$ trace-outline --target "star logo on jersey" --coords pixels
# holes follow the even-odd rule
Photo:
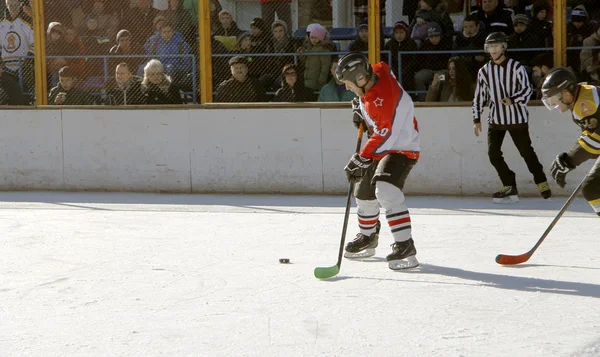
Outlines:
[[[383,104],[383,99],[382,99],[378,97],[374,101],[375,106],[381,107]]]

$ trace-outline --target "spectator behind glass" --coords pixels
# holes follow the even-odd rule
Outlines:
[[[408,36],[409,31],[406,23],[402,21],[399,21],[394,24],[392,37],[384,46],[384,50],[391,51],[391,64],[389,64],[395,76],[400,80],[400,77],[398,71],[398,52],[402,52],[417,51],[417,45],[415,41]],[[402,55],[401,73],[402,75],[402,87],[408,90],[414,90],[414,78],[411,74],[415,72],[416,58],[414,54],[410,55]],[[383,58],[387,60],[387,55]]]
[[[165,74],[163,65],[159,60],[153,59],[148,62],[144,68],[144,77],[142,83],[142,88],[145,99],[145,104],[154,105],[179,104],[183,104],[180,91],[172,82],[169,76]]]
[[[48,103],[50,105],[87,105],[94,104],[91,96],[87,93],[76,88],[77,78],[75,73],[67,65],[58,71],[59,81],[58,85],[50,90],[49,94]]]
[[[547,20],[548,18],[549,6],[546,0],[537,0],[532,8],[532,19],[530,25],[530,29],[532,33],[538,38],[541,43],[538,47],[553,47],[553,38],[552,34],[553,28],[552,23]]]
[[[122,29],[116,34],[116,43],[109,51],[110,55],[118,56],[141,55],[142,53],[138,52],[131,42],[133,38],[128,30]],[[109,59],[109,68],[116,68],[116,66],[122,62],[126,62],[132,73],[138,73],[138,69],[143,72],[143,66],[140,70],[140,66],[146,63],[147,59],[138,57],[132,57],[128,58],[120,57],[119,58]]]
[[[415,74],[415,86],[416,90],[421,91],[418,95],[419,100],[424,101],[426,97],[426,93],[427,87],[431,82],[435,72],[446,69],[449,57],[451,57],[447,54],[440,54],[438,55],[429,53],[422,56],[420,61],[418,64],[419,71]],[[421,51],[446,51],[450,50],[450,47],[446,41],[442,41],[441,29],[436,22],[431,22],[428,32],[428,38],[421,48]]]
[[[257,80],[249,77],[248,75],[247,58],[240,56],[236,56],[229,59],[229,64],[232,77],[219,85],[215,94],[215,102],[263,102],[268,101],[264,90]]]
[[[152,7],[152,0],[137,0],[137,7],[131,8],[129,15],[124,17],[124,18],[131,33],[134,36],[133,41],[134,46],[138,46],[141,48],[145,42],[153,33],[153,21],[160,12]]]
[[[473,15],[477,16],[478,20],[482,22],[485,27],[486,35],[492,32],[504,32],[507,36],[514,32],[512,20],[512,11],[506,9],[500,5],[498,0],[482,0],[480,9],[472,12]]]
[[[595,58],[597,53],[598,53],[598,49],[594,49],[590,48],[600,46],[600,25],[596,24],[593,34],[583,40],[583,47],[588,47],[581,50],[580,57],[581,67],[580,69],[583,76],[586,77],[591,73],[597,71],[594,67]]]
[[[78,35],[77,29],[71,26],[63,26],[64,32],[64,37],[65,43],[69,46],[71,51],[77,56],[82,56],[77,59],[73,59],[69,61],[69,66],[71,70],[78,74],[84,73],[85,67],[85,61],[86,49],[83,43],[80,39]]]
[[[531,64],[533,73],[533,82],[536,89],[536,99],[541,99],[543,95],[542,94],[541,87],[547,74],[552,70],[554,66],[553,59],[553,52],[545,52],[537,55],[531,60]]]
[[[349,102],[356,97],[355,93],[349,90],[347,90],[345,84],[342,82],[338,81],[335,73],[338,63],[338,59],[334,58],[331,64],[330,71],[332,78],[327,84],[320,89],[318,99],[319,102]]]
[[[27,101],[23,94],[16,77],[9,73],[4,71],[2,63],[0,63],[0,105],[28,105]]]
[[[272,35],[271,42],[272,52],[277,54],[286,53],[293,53],[295,50],[295,45],[292,39],[289,38],[287,24],[281,20],[276,20],[271,26]],[[277,68],[283,68],[284,64],[291,63],[295,60],[293,56],[281,56],[270,57],[274,67]],[[280,77],[280,73],[271,73],[272,78],[271,82],[281,82],[282,78]]]
[[[47,46],[46,55],[50,58],[47,58],[47,73],[49,81],[48,86],[49,88],[55,85],[58,81],[58,71],[62,68],[68,65],[70,71],[75,73],[77,77],[83,76],[81,63],[81,59],[75,58],[71,58],[67,59],[60,56],[77,56],[77,48],[67,43],[63,26],[57,22],[51,22],[48,26],[47,33],[46,48]]]
[[[275,14],[277,14],[277,18],[282,20],[289,24],[292,22],[291,13],[291,0],[260,0],[261,10],[261,17],[265,22],[269,24],[275,22]]]
[[[105,7],[106,0],[94,0],[92,6],[91,10],[87,15],[93,17],[98,20],[98,28],[102,30],[104,34],[109,38],[114,38],[117,32],[119,27],[120,21],[119,17],[116,12],[109,13]]]
[[[483,31],[481,31],[478,18],[474,15],[467,15],[463,21],[463,29],[462,33],[457,33],[453,46],[453,50],[459,51],[464,50],[479,50],[484,47],[485,37],[486,37]],[[470,53],[462,56],[473,78],[476,78],[478,70],[482,67],[486,60],[486,57],[483,53],[479,54],[474,54]]]
[[[438,0],[419,0],[419,10],[416,11],[415,15],[415,19],[411,25],[412,30],[411,34],[411,38],[422,41],[426,40],[428,28],[427,24],[433,21],[437,23],[440,27],[443,39],[447,41],[451,42],[454,34],[454,28],[452,20],[447,13],[438,8],[437,9]]]
[[[273,99],[274,102],[307,102],[314,101],[314,95],[311,90],[307,88],[298,81],[298,70],[296,65],[292,64],[288,64],[283,67],[282,74],[283,79],[281,88],[277,90]]]
[[[106,89],[107,95],[107,105],[135,105],[144,104],[145,100],[142,89],[142,78],[135,76],[133,76],[126,62],[122,62],[116,66],[115,73],[115,77],[109,81]]]
[[[448,64],[448,68],[446,72],[439,72],[435,74],[432,83],[429,88],[426,98],[426,102],[455,102],[472,101],[474,96],[475,87],[475,83],[471,76],[465,63],[460,57],[456,56],[449,59]]]
[[[168,0],[169,6],[167,10],[162,12],[167,22],[173,24],[175,31],[181,33],[188,44],[195,43],[197,35],[195,31],[196,24],[188,11],[183,8],[183,0]]]
[[[270,37],[271,36],[269,28],[261,18],[254,18],[250,24],[251,28],[251,35],[253,48],[259,53],[268,53],[272,52]]]
[[[583,47],[583,40],[593,34],[593,27],[588,18],[588,14],[584,6],[576,6],[573,10],[571,16],[571,21],[567,23],[567,47]],[[567,50],[567,65],[572,68],[579,70],[580,68],[580,49],[574,50]]]
[[[18,72],[21,67],[22,71],[25,89],[32,92],[34,88],[34,63],[33,58],[30,59],[22,58],[26,56],[33,56],[34,40],[31,18],[23,12],[21,4],[18,0],[6,0],[6,6],[5,17],[0,20],[0,47],[1,57],[6,70],[18,76]]]
[[[348,47],[348,51],[357,52],[368,51],[368,24],[363,23],[358,26],[358,36],[355,40],[351,41]]]
[[[239,29],[237,25],[233,19],[232,15],[230,11],[224,9],[219,12],[219,20],[213,27],[213,36],[231,36],[236,37],[244,31]]]
[[[514,22],[514,33],[508,37],[508,49],[525,49],[542,47],[542,41],[534,34],[529,29],[529,20],[525,14],[519,14],[514,17],[513,24]],[[518,61],[525,66],[530,66],[530,59],[539,51],[512,51],[508,53],[510,57]]]
[[[311,53],[326,52],[331,52],[330,48],[324,46],[323,42],[326,36],[326,30],[321,25],[313,28],[310,34],[310,41],[304,51],[305,56],[304,63],[304,80],[306,87],[316,91],[318,90],[327,83],[331,61],[331,55],[311,55]]]
[[[175,83],[180,83],[183,77],[192,70],[191,65],[191,59],[186,57],[177,57],[183,55],[187,55],[191,53],[191,48],[185,41],[182,35],[178,32],[174,32],[172,23],[164,22],[160,30],[160,35],[154,39],[147,49],[149,55],[158,57],[165,69],[165,73],[173,78]]]

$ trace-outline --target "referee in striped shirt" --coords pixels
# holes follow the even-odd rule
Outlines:
[[[473,103],[474,133],[477,137],[482,131],[481,116],[485,103],[489,102],[488,131],[488,155],[501,180],[503,187],[492,195],[494,203],[511,203],[518,202],[518,194],[515,174],[508,166],[504,159],[501,146],[508,131],[520,154],[524,159],[529,170],[532,173],[541,195],[546,199],[552,195],[541,164],[533,148],[529,133],[527,104],[532,93],[532,88],[525,68],[518,62],[506,57],[507,39],[505,34],[501,32],[493,32],[488,35],[485,42],[485,51],[490,54],[491,60],[479,70],[477,78],[477,86]]]

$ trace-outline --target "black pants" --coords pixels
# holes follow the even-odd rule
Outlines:
[[[582,187],[582,191],[583,195],[593,208],[596,213],[600,216],[600,160],[596,160],[596,162],[590,171],[589,175],[585,178],[584,183]]]
[[[376,200],[375,190],[377,181],[384,181],[392,184],[402,190],[405,184],[407,178],[412,169],[416,164],[418,160],[410,159],[402,154],[388,154],[380,160],[375,162],[368,170],[364,177],[355,185],[354,194],[357,199],[368,200]]]
[[[490,162],[496,170],[499,176],[501,181],[504,186],[516,186],[516,178],[515,174],[508,166],[504,159],[501,148],[506,134],[508,132],[520,154],[523,158],[529,170],[533,175],[535,184],[538,184],[547,181],[543,168],[533,148],[529,133],[528,126],[511,129],[499,129],[488,127],[488,154]]]

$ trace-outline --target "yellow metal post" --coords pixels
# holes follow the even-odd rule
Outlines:
[[[553,45],[554,49],[554,63],[555,67],[562,67],[566,66],[567,58],[567,54],[566,49],[567,45],[566,24],[566,0],[554,0],[553,5],[553,12],[554,16],[553,27],[554,27],[553,31],[554,41]]]
[[[380,0],[368,0],[368,28],[369,36],[368,40],[369,56],[369,61],[374,64],[380,62],[380,39],[381,25],[380,4]]]
[[[43,5],[45,0],[35,0],[33,10],[34,20],[33,18],[34,41],[34,63],[35,75],[36,105],[47,105],[47,99],[46,60],[45,32],[44,11]]]
[[[210,12],[210,7],[209,0],[198,0],[199,15],[198,16],[199,36],[200,76],[201,104],[213,102],[212,79],[212,69],[211,46],[211,35]]]

